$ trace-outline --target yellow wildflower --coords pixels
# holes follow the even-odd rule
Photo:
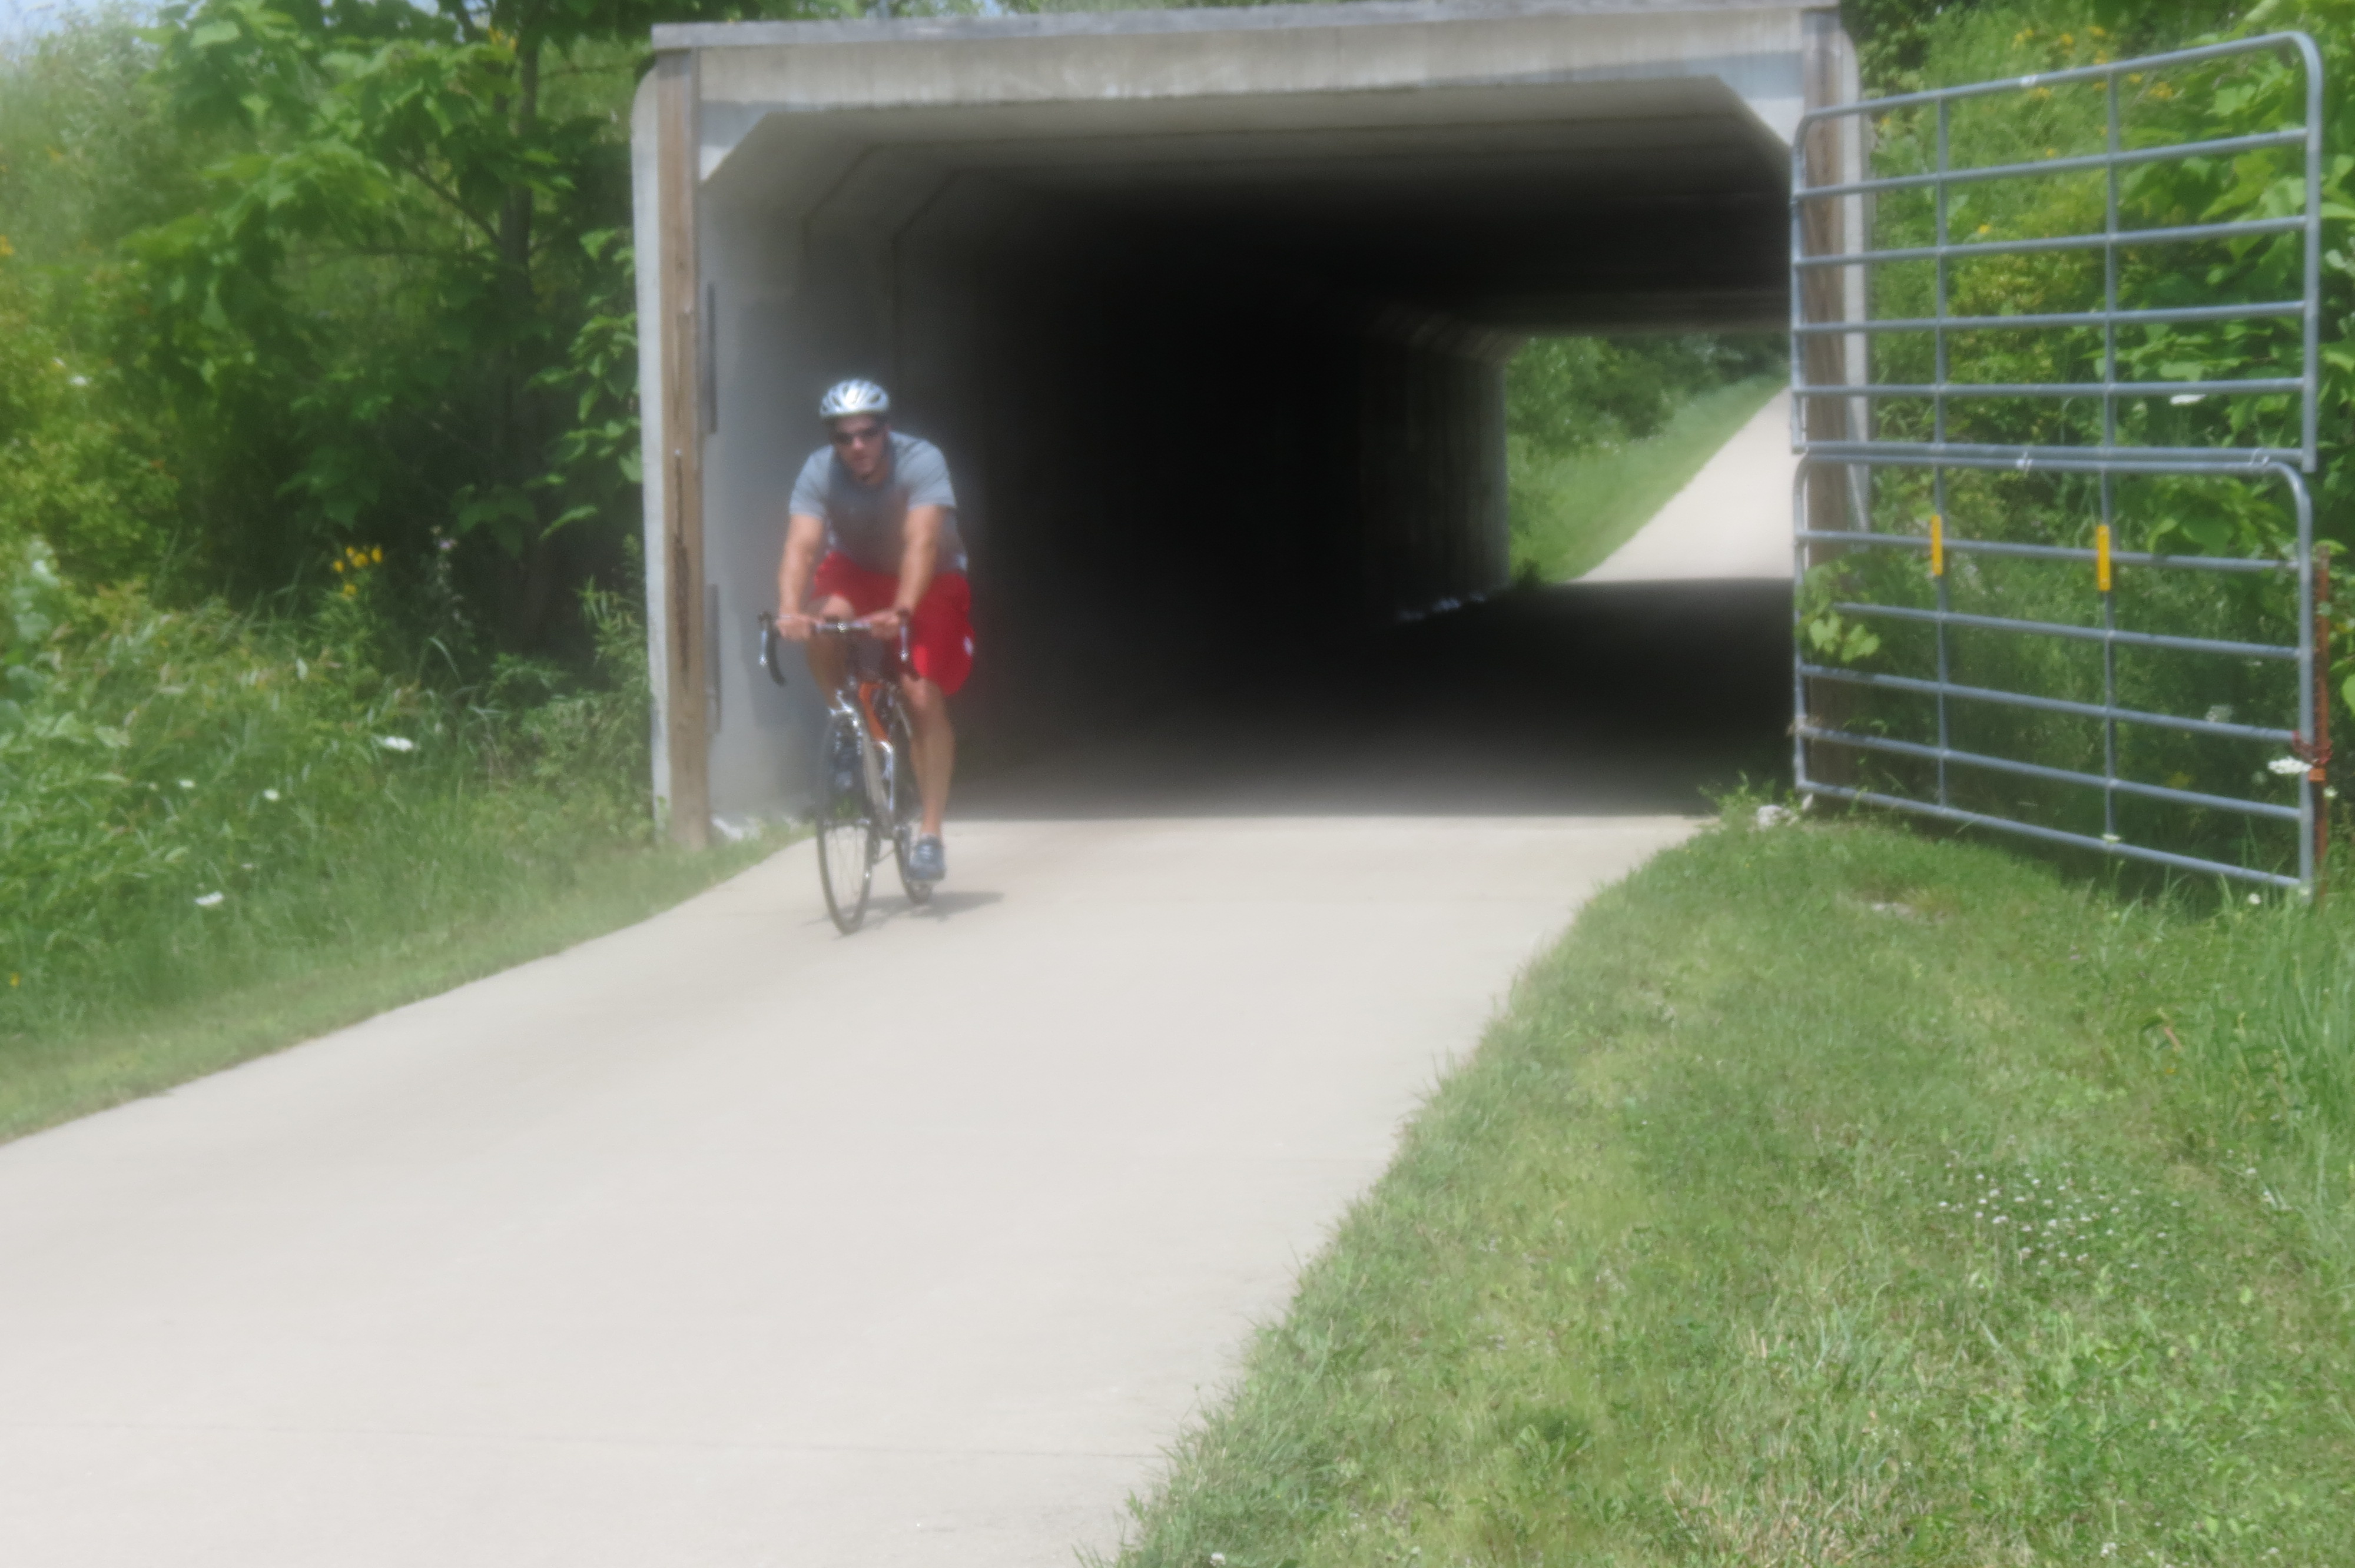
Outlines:
[[[2088,28],[2089,36],[2097,38],[2105,38],[2109,36],[2105,29],[2098,26],[2093,26]]]
[[[345,597],[356,597],[357,589],[356,584],[347,581],[343,587],[341,591]]]
[[[1978,236],[1985,236],[1991,232],[1991,224],[1983,223],[1979,225],[1976,232]]]
[[[339,574],[346,570],[345,563],[341,560],[331,561],[331,570]]]
[[[372,548],[370,555],[371,564],[380,564],[384,558],[382,547],[378,546]]]
[[[14,255],[13,247],[5,234],[0,234],[0,259],[5,259]]]
[[[2064,50],[2072,50],[2074,47],[2074,40],[2073,34],[2065,33],[2060,36],[2057,41],[2060,48]]]

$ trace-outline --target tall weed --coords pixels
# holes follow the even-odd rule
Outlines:
[[[371,607],[389,589],[381,559],[355,550],[337,562],[340,586],[307,614],[245,614],[215,603],[165,609],[134,586],[76,595],[35,541],[19,547],[6,579],[8,705],[0,716],[0,1036],[69,1027],[100,1014],[190,997],[367,933],[438,926],[493,908],[525,868],[543,873],[646,837],[646,710],[641,637],[619,597],[591,591],[583,607],[598,630],[603,669],[594,685],[508,666],[486,687],[437,686],[396,661],[402,639]]]
[[[2355,1306],[2355,913],[2337,905],[2319,911],[2300,908],[2234,909],[2176,939],[2196,945],[2197,956],[2178,1004],[2153,1010],[2141,1033],[2152,1066],[2182,1085],[2175,1098],[2179,1135],[2186,1148],[2246,1183],[2264,1208],[2296,1219],[2344,1305]]]

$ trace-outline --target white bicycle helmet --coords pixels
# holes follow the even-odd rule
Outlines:
[[[891,411],[889,394],[879,385],[861,379],[849,379],[837,384],[826,393],[820,403],[819,413],[822,419],[833,419],[859,415],[886,416]]]

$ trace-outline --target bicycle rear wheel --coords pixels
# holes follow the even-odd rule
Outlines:
[[[837,713],[830,718],[820,753],[823,772],[816,833],[821,878],[829,915],[840,931],[848,935],[861,925],[869,895],[876,848],[863,778],[858,761],[866,740],[860,726],[848,715]]]
[[[933,884],[911,878],[908,866],[915,835],[921,824],[922,804],[914,771],[909,726],[902,711],[895,702],[887,723],[894,758],[891,786],[893,853],[905,895],[912,904],[922,905],[932,897]]]

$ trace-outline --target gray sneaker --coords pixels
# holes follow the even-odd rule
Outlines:
[[[943,880],[945,875],[944,853],[941,838],[936,835],[919,835],[914,840],[908,858],[908,874],[911,880],[930,884]]]

